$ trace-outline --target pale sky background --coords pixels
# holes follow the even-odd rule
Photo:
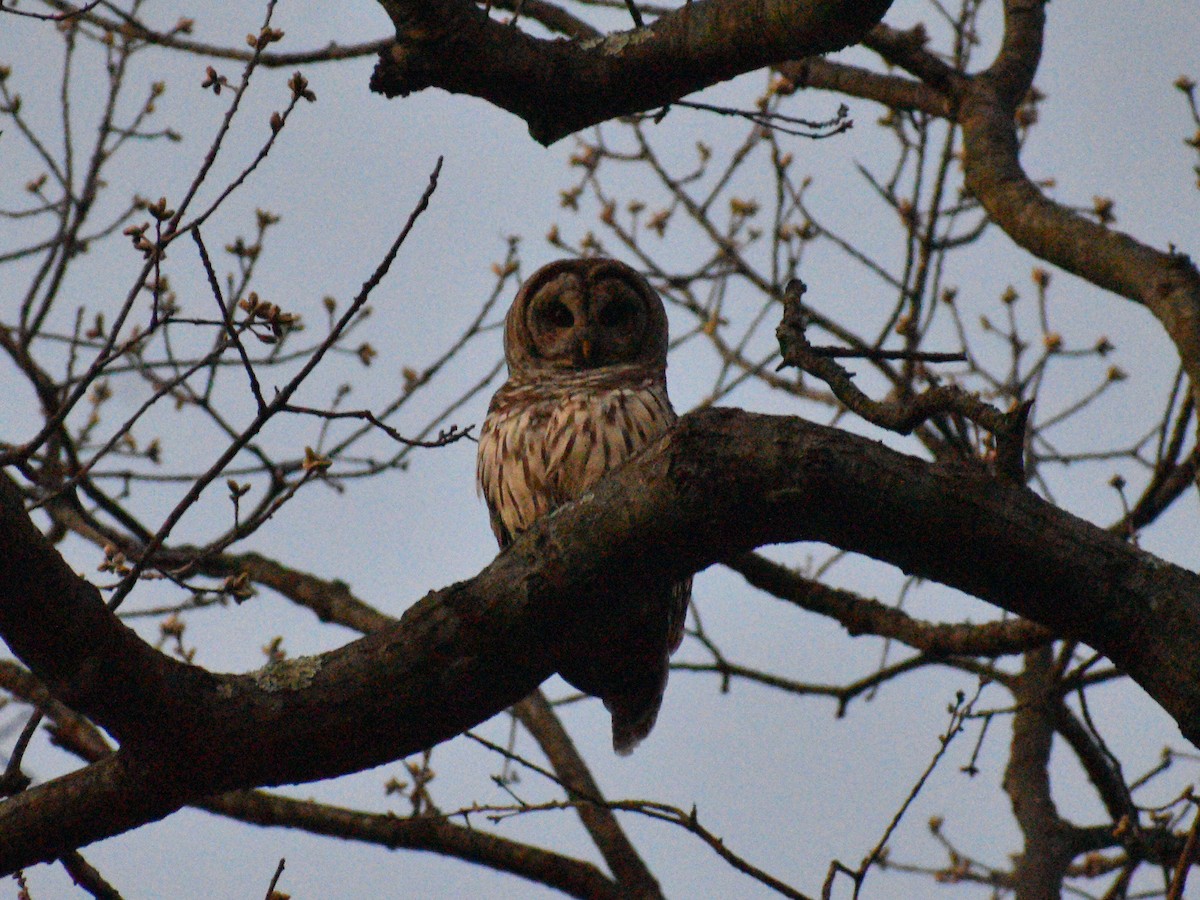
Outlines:
[[[351,298],[407,218],[440,154],[446,157],[439,190],[372,302],[375,314],[358,334],[381,352],[371,369],[341,357],[315,378],[300,400],[326,404],[338,383],[353,378],[352,405],[368,407],[395,387],[402,366],[423,367],[454,339],[491,289],[508,234],[521,235],[524,273],[560,255],[542,239],[552,221],[571,239],[598,225],[593,210],[576,215],[559,208],[558,190],[574,183],[570,138],[546,150],[530,140],[522,122],[478,100],[432,91],[390,102],[366,91],[371,59],[305,69],[319,102],[300,108],[269,158],[205,231],[210,249],[252,232],[255,207],[283,216],[268,239],[256,287],[260,294],[320,326],[323,295]],[[972,678],[929,670],[889,683],[871,703],[854,702],[841,720],[829,699],[789,697],[740,682],[722,696],[713,677],[675,673],[654,735],[628,760],[610,753],[607,716],[596,701],[569,706],[562,715],[608,797],[654,799],[699,811],[700,820],[749,861],[812,895],[834,857],[854,866],[874,844],[934,752],[955,690],[975,691]],[[1049,5],[1045,55],[1036,85],[1048,96],[1022,161],[1034,179],[1054,177],[1056,199],[1087,208],[1096,194],[1115,198],[1118,226],[1152,245],[1199,253],[1190,120],[1172,81],[1184,73],[1200,80],[1200,17],[1194,4],[1060,0]],[[396,616],[427,591],[476,574],[495,554],[485,511],[474,490],[474,443],[415,454],[409,470],[349,484],[345,493],[309,488],[246,546],[325,577],[341,577],[363,599]],[[83,851],[125,897],[262,897],[280,856],[288,861],[280,888],[294,897],[546,897],[560,894],[457,860],[230,823],[201,812],[186,811]],[[748,591],[737,576],[716,568],[696,580],[697,606],[731,659],[807,681],[836,684],[869,674],[878,662],[880,642],[849,638],[838,626]],[[930,815],[945,815],[945,832],[965,851],[1000,866],[1020,842],[1000,783],[1006,757],[1007,723],[997,719],[984,744],[974,780],[960,773],[976,741],[977,724],[955,744],[891,841],[893,859],[942,866],[944,857],[925,826]],[[1153,416],[1174,372],[1174,353],[1148,312],[1057,272],[1051,316],[1069,343],[1088,345],[1104,333],[1118,346],[1112,361],[1131,373],[1110,404],[1066,440],[1092,444],[1090,429],[1136,434]],[[157,121],[183,133],[183,143],[139,146],[111,172],[109,203],[130,195],[179,197],[206,148],[226,102],[198,88],[209,59],[149,48],[135,58],[130,85],[168,84]],[[862,188],[852,164],[884,167],[890,146],[875,126],[879,107],[850,99],[854,130],[822,143],[794,139],[797,166],[815,176],[809,200],[831,226],[894,255],[892,218]],[[278,634],[291,655],[329,650],[352,636],[265,594],[237,608],[189,616],[188,642],[200,646],[197,663],[216,670],[243,671],[262,665],[261,647]],[[736,871],[683,830],[626,814],[621,819],[669,898],[776,896]],[[47,24],[6,16],[0,19],[0,55],[31,119],[56,141],[59,42]],[[1184,747],[1172,722],[1134,686],[1098,688],[1092,713],[1131,774],[1153,765],[1163,744]],[[288,51],[381,37],[390,23],[375,3],[313,4],[284,0],[275,14]],[[1030,293],[1031,258],[996,232],[957,262],[952,278],[972,315],[994,312],[1006,284]],[[508,800],[489,780],[501,763],[461,738],[436,749],[434,797],[443,808]],[[814,306],[860,305],[869,321],[886,315],[893,297],[828,249],[813,249],[803,268]],[[289,71],[258,71],[208,194],[244,165],[267,132],[267,116],[286,102]],[[235,47],[262,19],[259,5],[227,2],[193,6],[151,3],[142,15],[165,28],[183,14],[197,17],[195,38]],[[80,262],[65,293],[71,303],[111,309],[132,278],[134,255],[115,244]],[[1054,483],[1060,504],[1103,525],[1121,514],[1107,479],[1120,468],[1140,487],[1137,472],[1107,463],[1075,468]],[[286,789],[288,794],[377,811],[407,807],[381,794],[384,781],[405,775],[400,762],[348,778]],[[573,813],[543,813],[507,820],[499,833],[599,860]],[[482,339],[396,428],[412,432],[499,356],[499,332]],[[1200,567],[1195,496],[1184,497],[1142,545],[1193,570]],[[655,131],[655,141],[687,155],[698,138],[718,146],[743,134],[739,125],[677,109]],[[0,141],[0,209],[29,203],[22,186],[41,170],[7,125]],[[873,900],[927,896],[984,897],[987,891],[874,871],[863,894]],[[672,360],[669,379],[676,408],[686,410],[711,388],[711,359],[692,352]],[[990,615],[988,607],[928,585],[908,597],[913,613],[953,621]],[[832,580],[889,601],[901,585],[900,573],[863,561],[837,567]],[[1058,765],[1053,786],[1063,814],[1090,824],[1099,809],[1077,768]],[[228,523],[228,503],[220,482],[175,534],[178,541],[201,539]],[[171,271],[182,307],[210,311],[189,245],[176,249]],[[172,459],[210,460],[217,448],[166,416],[161,437]],[[6,441],[29,437],[25,388],[7,388],[0,416]],[[60,866],[41,866],[27,873],[35,899],[79,896]],[[705,99],[747,106],[765,79],[759,72],[709,91]],[[799,92],[784,111],[818,120],[832,114],[841,97]],[[103,77],[90,50],[77,63],[76,115],[87,122],[89,83]],[[26,769],[46,778],[71,764],[39,736]],[[294,422],[273,432],[274,446],[302,446],[315,440],[316,423]],[[750,389],[731,399],[748,408],[817,414]],[[0,305],[17,303],[28,269],[2,266]],[[886,21],[897,26],[932,17],[920,0],[898,0]],[[480,422],[487,403],[482,394],[451,420],[461,425]],[[1083,388],[1067,382],[1039,401],[1048,412]],[[0,253],[23,241],[18,225],[0,219]],[[72,564],[93,574],[99,554],[76,544]],[[516,791],[530,801],[545,796],[537,777],[526,773]],[[690,248],[668,229],[662,254],[685,259]],[[503,743],[509,727],[502,715],[478,732]],[[1181,763],[1172,788],[1197,779],[1195,763]],[[797,562],[824,549],[800,546],[775,556]],[[980,706],[1004,703],[1008,695],[993,687]],[[150,589],[133,594],[129,607],[155,599]],[[15,385],[12,368],[0,367],[0,384]],[[0,896],[16,896],[15,882],[2,880]],[[704,658],[686,642],[680,659]],[[233,80],[238,65],[212,63]],[[179,496],[164,488],[162,511]],[[538,756],[523,737],[517,751]]]

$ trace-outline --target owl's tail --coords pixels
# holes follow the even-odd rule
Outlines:
[[[663,676],[653,692],[611,695],[604,699],[604,704],[611,716],[613,750],[620,756],[628,756],[652,730],[658,717],[666,686],[666,668],[664,663]]]
[[[628,756],[654,727],[665,693],[671,653],[681,644],[692,581],[688,578],[671,586],[665,591],[651,591],[640,594],[638,603],[618,598],[627,614],[622,618],[599,614],[581,620],[577,627],[582,635],[573,645],[574,650],[559,662],[559,672],[566,681],[583,692],[602,699],[611,716],[613,748],[618,755]]]

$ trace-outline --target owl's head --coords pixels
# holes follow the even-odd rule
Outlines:
[[[668,324],[662,300],[645,279],[626,264],[610,259],[569,259],[550,263],[534,273],[520,289],[505,319],[505,354],[510,374],[590,369],[636,363],[658,370],[665,370],[668,341]]]

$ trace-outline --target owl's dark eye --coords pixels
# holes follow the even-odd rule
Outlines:
[[[615,299],[603,307],[599,314],[598,321],[605,327],[619,327],[628,323],[632,318],[635,312],[634,304],[624,299]]]
[[[555,328],[570,328],[574,323],[574,316],[568,307],[560,301],[556,300],[542,307],[539,316],[546,323]]]

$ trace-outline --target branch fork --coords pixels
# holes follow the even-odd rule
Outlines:
[[[848,409],[872,424],[906,436],[929,419],[946,414],[959,415],[992,434],[996,447],[993,463],[998,476],[1018,484],[1024,484],[1024,447],[1028,417],[1033,401],[1028,399],[1004,413],[984,402],[978,396],[953,385],[937,385],[917,394],[886,401],[874,401],[854,384],[852,375],[831,357],[839,354],[836,348],[814,347],[805,334],[809,318],[801,302],[808,285],[798,279],[792,279],[786,286],[783,297],[784,313],[776,332],[782,357],[780,368],[793,366],[825,382]],[[902,357],[926,362],[947,360],[952,354],[904,353]]]

